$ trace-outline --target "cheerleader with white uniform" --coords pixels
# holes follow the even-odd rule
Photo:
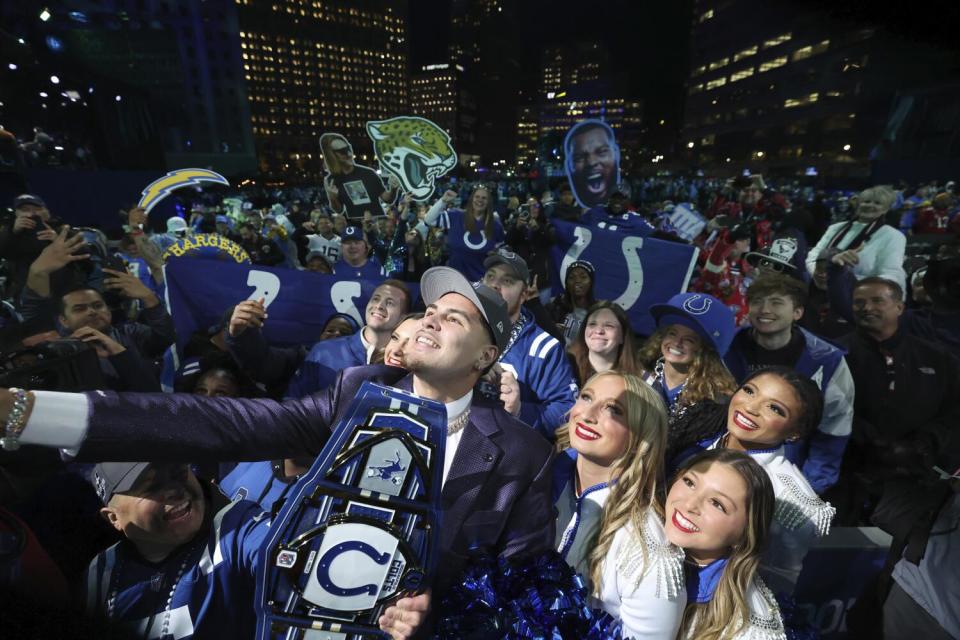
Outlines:
[[[802,569],[804,557],[817,538],[827,535],[835,512],[834,507],[820,499],[810,486],[799,469],[785,457],[783,443],[789,440],[802,438],[819,424],[823,408],[823,395],[810,379],[790,369],[781,366],[756,371],[746,379],[726,406],[717,405],[715,418],[725,419],[725,428],[721,432],[716,430],[700,440],[692,451],[707,449],[729,449],[745,452],[766,471],[774,488],[776,503],[769,542],[760,568],[767,582],[776,592],[791,594]],[[700,415],[701,424],[716,425],[718,420]],[[688,451],[677,458],[681,460],[692,452]],[[686,435],[690,437],[694,432],[692,428]]]
[[[555,466],[554,493],[558,510],[557,537],[559,550],[569,564],[585,577],[595,597],[594,603],[622,621],[624,638],[660,639],[677,637],[686,601],[683,579],[683,552],[665,539],[662,516],[654,500],[657,478],[661,476],[665,449],[667,416],[658,394],[636,376],[609,371],[594,375],[585,384],[565,426],[556,432],[562,451]]]
[[[777,603],[758,572],[764,546],[768,539],[776,501],[770,477],[760,465],[748,455],[728,449],[718,449],[699,453],[688,460],[676,473],[665,501],[665,536],[672,544],[684,547],[687,602],[679,638],[702,640],[785,640],[786,636]]]

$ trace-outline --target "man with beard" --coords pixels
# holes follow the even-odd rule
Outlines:
[[[513,328],[509,341],[501,353],[499,362],[493,373],[497,395],[508,412],[536,429],[549,439],[553,439],[553,434],[565,421],[566,415],[576,400],[578,389],[574,372],[559,340],[537,325],[534,315],[522,305],[530,283],[529,270],[523,258],[509,250],[503,248],[485,260],[486,272],[482,282],[504,298]]]
[[[150,638],[251,638],[256,632],[256,619],[253,608],[256,567],[264,561],[261,550],[270,522],[258,504],[244,500],[231,502],[211,485],[201,485],[188,464],[133,462],[98,463],[92,474],[92,483],[104,505],[99,514],[125,538],[97,556],[89,565],[85,601],[88,615],[106,618],[109,623]],[[403,599],[386,611],[380,626],[395,638],[407,638],[418,625],[427,607],[427,596]]]
[[[857,330],[842,340],[849,353],[846,357],[857,389],[852,436],[844,457],[840,481],[827,495],[838,510],[836,525],[853,526],[868,523],[871,514],[881,501],[895,495],[901,488],[938,480],[932,466],[937,465],[952,471],[959,442],[957,427],[960,421],[960,365],[941,345],[907,333],[899,324],[904,309],[903,292],[898,283],[878,277],[869,277],[858,281],[853,290],[853,307]]]
[[[577,124],[568,132],[564,146],[568,176],[576,199],[585,209],[606,203],[619,182],[619,160],[620,152],[611,129],[603,123],[595,120],[588,120]]]
[[[325,392],[279,403],[268,400],[213,398],[181,394],[71,394],[0,389],[0,420],[6,422],[5,448],[17,443],[76,449],[77,460],[119,460],[130,459],[176,460],[188,457],[204,462],[271,459],[318,454],[365,381],[389,385],[445,404],[449,423],[443,462],[442,507],[443,525],[439,534],[440,559],[432,597],[440,598],[460,577],[470,553],[485,551],[504,558],[554,549],[554,521],[551,494],[551,447],[540,435],[473,391],[482,374],[494,365],[513,331],[503,298],[484,284],[470,284],[461,274],[447,267],[433,267],[421,279],[421,294],[428,308],[403,359],[409,371],[389,366],[369,366],[346,369]]]
[[[295,367],[296,371],[288,386],[284,397],[298,398],[327,388],[344,368],[368,364],[375,353],[385,347],[393,331],[412,305],[411,295],[405,284],[396,280],[386,280],[375,289],[365,309],[365,326],[353,335],[318,342],[312,346],[304,358],[299,349],[269,347],[260,330],[267,316],[263,301],[243,301],[237,305],[231,319],[227,339],[228,348],[247,373],[257,381],[269,385],[276,384]]]

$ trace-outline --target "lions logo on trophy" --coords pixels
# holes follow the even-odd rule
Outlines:
[[[275,518],[264,548],[267,560],[257,575],[258,636],[261,640],[294,637],[316,637],[305,630],[326,632],[317,637],[339,640],[353,640],[365,637],[385,637],[376,624],[383,610],[402,595],[423,590],[435,570],[439,546],[440,496],[446,432],[446,411],[443,405],[396,389],[379,386],[365,382],[324,449]]]

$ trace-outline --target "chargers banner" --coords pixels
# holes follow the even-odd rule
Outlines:
[[[328,317],[336,312],[351,315],[362,326],[364,322],[364,310],[369,298],[380,281],[347,279],[343,276],[329,275],[283,268],[273,268],[256,265],[185,258],[171,258],[165,266],[168,306],[175,325],[180,350],[196,330],[205,330],[218,322],[227,308],[243,300],[264,298],[270,316],[264,326],[264,336],[271,344],[288,345],[316,342]],[[414,300],[418,299],[419,289],[416,284],[408,284]]]
[[[621,233],[597,227],[588,227],[554,219],[556,242],[551,249],[554,291],[560,293],[569,264],[579,259],[592,263],[598,275],[594,283],[594,298],[614,301],[626,310],[634,330],[642,335],[650,335],[656,326],[648,311],[650,305],[665,302],[675,294],[686,290],[695,264],[696,248],[690,245]]]

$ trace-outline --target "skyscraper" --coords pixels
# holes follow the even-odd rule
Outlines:
[[[697,0],[694,5],[691,63],[681,149],[687,156],[681,163],[692,161],[705,167],[797,174],[809,171],[839,175],[868,175],[870,158],[883,133],[897,89],[935,82],[947,67],[945,54],[920,42],[905,41],[869,24],[840,22],[826,14],[780,3],[772,4],[751,0]]]
[[[260,170],[268,174],[313,179],[321,174],[318,139],[323,132],[339,132],[351,141],[360,162],[372,162],[372,148],[364,126],[367,121],[406,114],[408,101],[406,2],[393,0],[324,0],[286,0],[272,4],[250,0],[238,0],[242,62],[249,95],[253,131]]]
[[[585,41],[547,47],[542,54],[538,96],[530,103],[518,109],[515,163],[521,167],[538,164],[546,167],[548,172],[556,174],[562,171],[562,143],[567,131],[578,122],[585,119],[602,120],[614,130],[622,150],[621,165],[629,168],[639,139],[642,120],[643,100],[630,96],[623,74],[616,72],[606,45],[596,41]]]
[[[464,68],[458,64],[442,63],[426,65],[418,72],[412,74],[409,107],[410,113],[432,120],[448,132],[458,153],[473,153],[476,142],[474,128],[476,121],[476,106],[474,98],[466,89],[463,82]]]

